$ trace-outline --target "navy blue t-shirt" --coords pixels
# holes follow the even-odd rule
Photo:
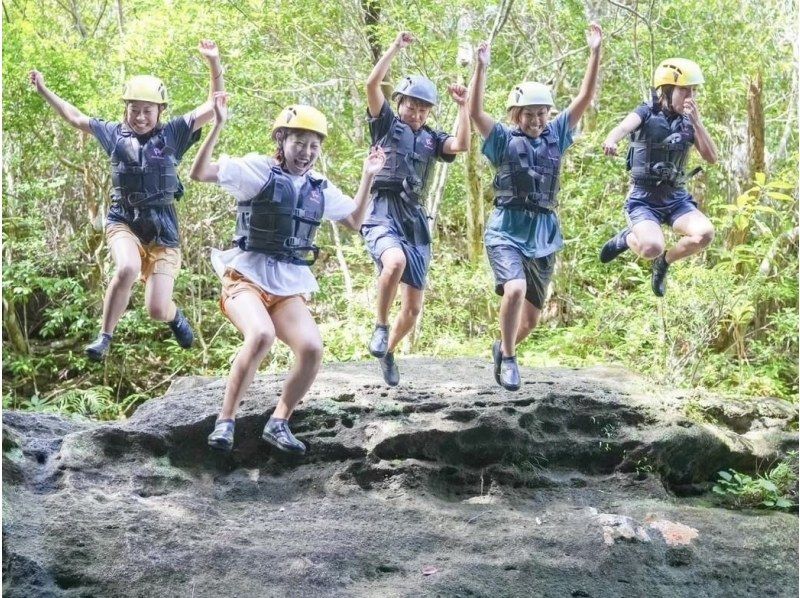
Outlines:
[[[111,204],[107,218],[107,224],[120,223],[127,225],[145,245],[151,243],[165,247],[178,247],[180,239],[177,215],[174,203],[166,206],[135,209],[127,208],[119,201],[119,197],[112,191]],[[200,130],[193,131],[195,119],[193,114],[188,116],[180,116],[172,119],[165,124],[161,125],[166,145],[173,149],[175,157],[179,161],[190,146],[200,139]],[[90,122],[91,132],[110,157],[123,134],[131,131],[125,124],[92,118]],[[140,141],[144,143],[148,137],[140,137]]]

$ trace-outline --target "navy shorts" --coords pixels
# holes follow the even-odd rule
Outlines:
[[[688,213],[698,209],[697,204],[689,193],[684,189],[666,189],[667,193],[658,193],[634,187],[627,200],[625,207],[626,216],[631,227],[641,222],[649,220],[661,225],[666,224],[671,227],[678,218]]]
[[[527,285],[525,299],[539,309],[543,309],[547,294],[547,290],[553,274],[555,264],[556,254],[554,253],[538,258],[528,258],[515,247],[507,245],[486,246],[488,258],[495,277],[495,293],[501,296],[504,294],[504,284],[510,280],[524,279]]]
[[[426,283],[426,279],[430,264],[431,254],[430,244],[416,245],[409,242],[404,235],[396,231],[392,227],[378,224],[372,225],[369,224],[362,226],[361,233],[365,240],[367,248],[379,271],[382,270],[381,256],[387,249],[398,248],[402,250],[406,259],[406,265],[401,278],[401,282],[420,290],[424,290]]]

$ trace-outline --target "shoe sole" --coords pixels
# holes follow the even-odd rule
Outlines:
[[[262,435],[261,439],[282,452],[287,454],[298,455],[305,455],[307,449],[303,449],[302,451],[290,449],[280,444],[268,437]]]
[[[95,352],[86,350],[85,353],[86,357],[92,361],[97,362],[102,362],[107,354],[99,354]]]
[[[208,441],[208,446],[216,452],[222,452],[227,453],[232,451],[233,445],[222,444],[211,442],[213,441]]]
[[[373,351],[370,347],[369,352],[373,357],[380,359],[386,356],[386,354],[388,350],[381,353]]]

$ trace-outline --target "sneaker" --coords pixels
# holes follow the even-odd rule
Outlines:
[[[494,365],[494,377],[497,384],[501,386],[501,381],[500,377],[502,356],[501,341],[498,340],[493,343],[492,348],[492,354]]]
[[[262,434],[262,439],[268,443],[282,451],[301,455],[306,453],[306,445],[294,437],[289,428],[287,419],[270,418],[265,427]]]
[[[85,347],[85,355],[91,360],[99,362],[104,359],[110,347],[112,336],[106,333],[100,333],[94,342]]]
[[[231,419],[217,419],[214,430],[208,437],[208,445],[213,449],[227,452],[232,449],[233,443],[235,420]]]
[[[608,263],[620,255],[628,249],[627,236],[630,232],[629,228],[625,228],[616,235],[607,241],[603,246],[600,253],[600,261],[603,263]]]
[[[384,357],[380,359],[380,363],[384,380],[386,384],[393,387],[399,385],[400,377],[399,370],[392,352],[387,352]]]
[[[187,349],[192,346],[194,339],[193,332],[188,320],[180,309],[178,309],[173,321],[168,323],[171,330],[178,343],[182,348]]]
[[[500,383],[503,388],[512,391],[517,391],[520,387],[520,375],[516,359],[516,357],[502,357],[501,362]]]
[[[371,355],[377,358],[382,358],[386,355],[388,348],[388,336],[389,330],[388,325],[384,325],[376,324],[369,345],[369,351]]]
[[[666,277],[669,264],[667,263],[665,258],[666,252],[653,261],[652,268],[651,286],[655,295],[659,297],[664,297],[666,290]]]

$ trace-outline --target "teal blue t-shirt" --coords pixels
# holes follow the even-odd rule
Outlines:
[[[537,258],[549,255],[563,248],[563,240],[558,219],[554,212],[533,212],[495,208],[488,219],[484,240],[486,246],[510,245],[516,248],[528,258]],[[504,155],[511,136],[511,129],[497,122],[483,144],[482,151],[496,169],[499,165]],[[565,110],[547,125],[550,129],[550,134],[555,135],[559,142],[559,147],[562,153],[573,143],[573,129],[569,128],[569,112]],[[528,139],[534,149],[542,142],[541,138]]]

